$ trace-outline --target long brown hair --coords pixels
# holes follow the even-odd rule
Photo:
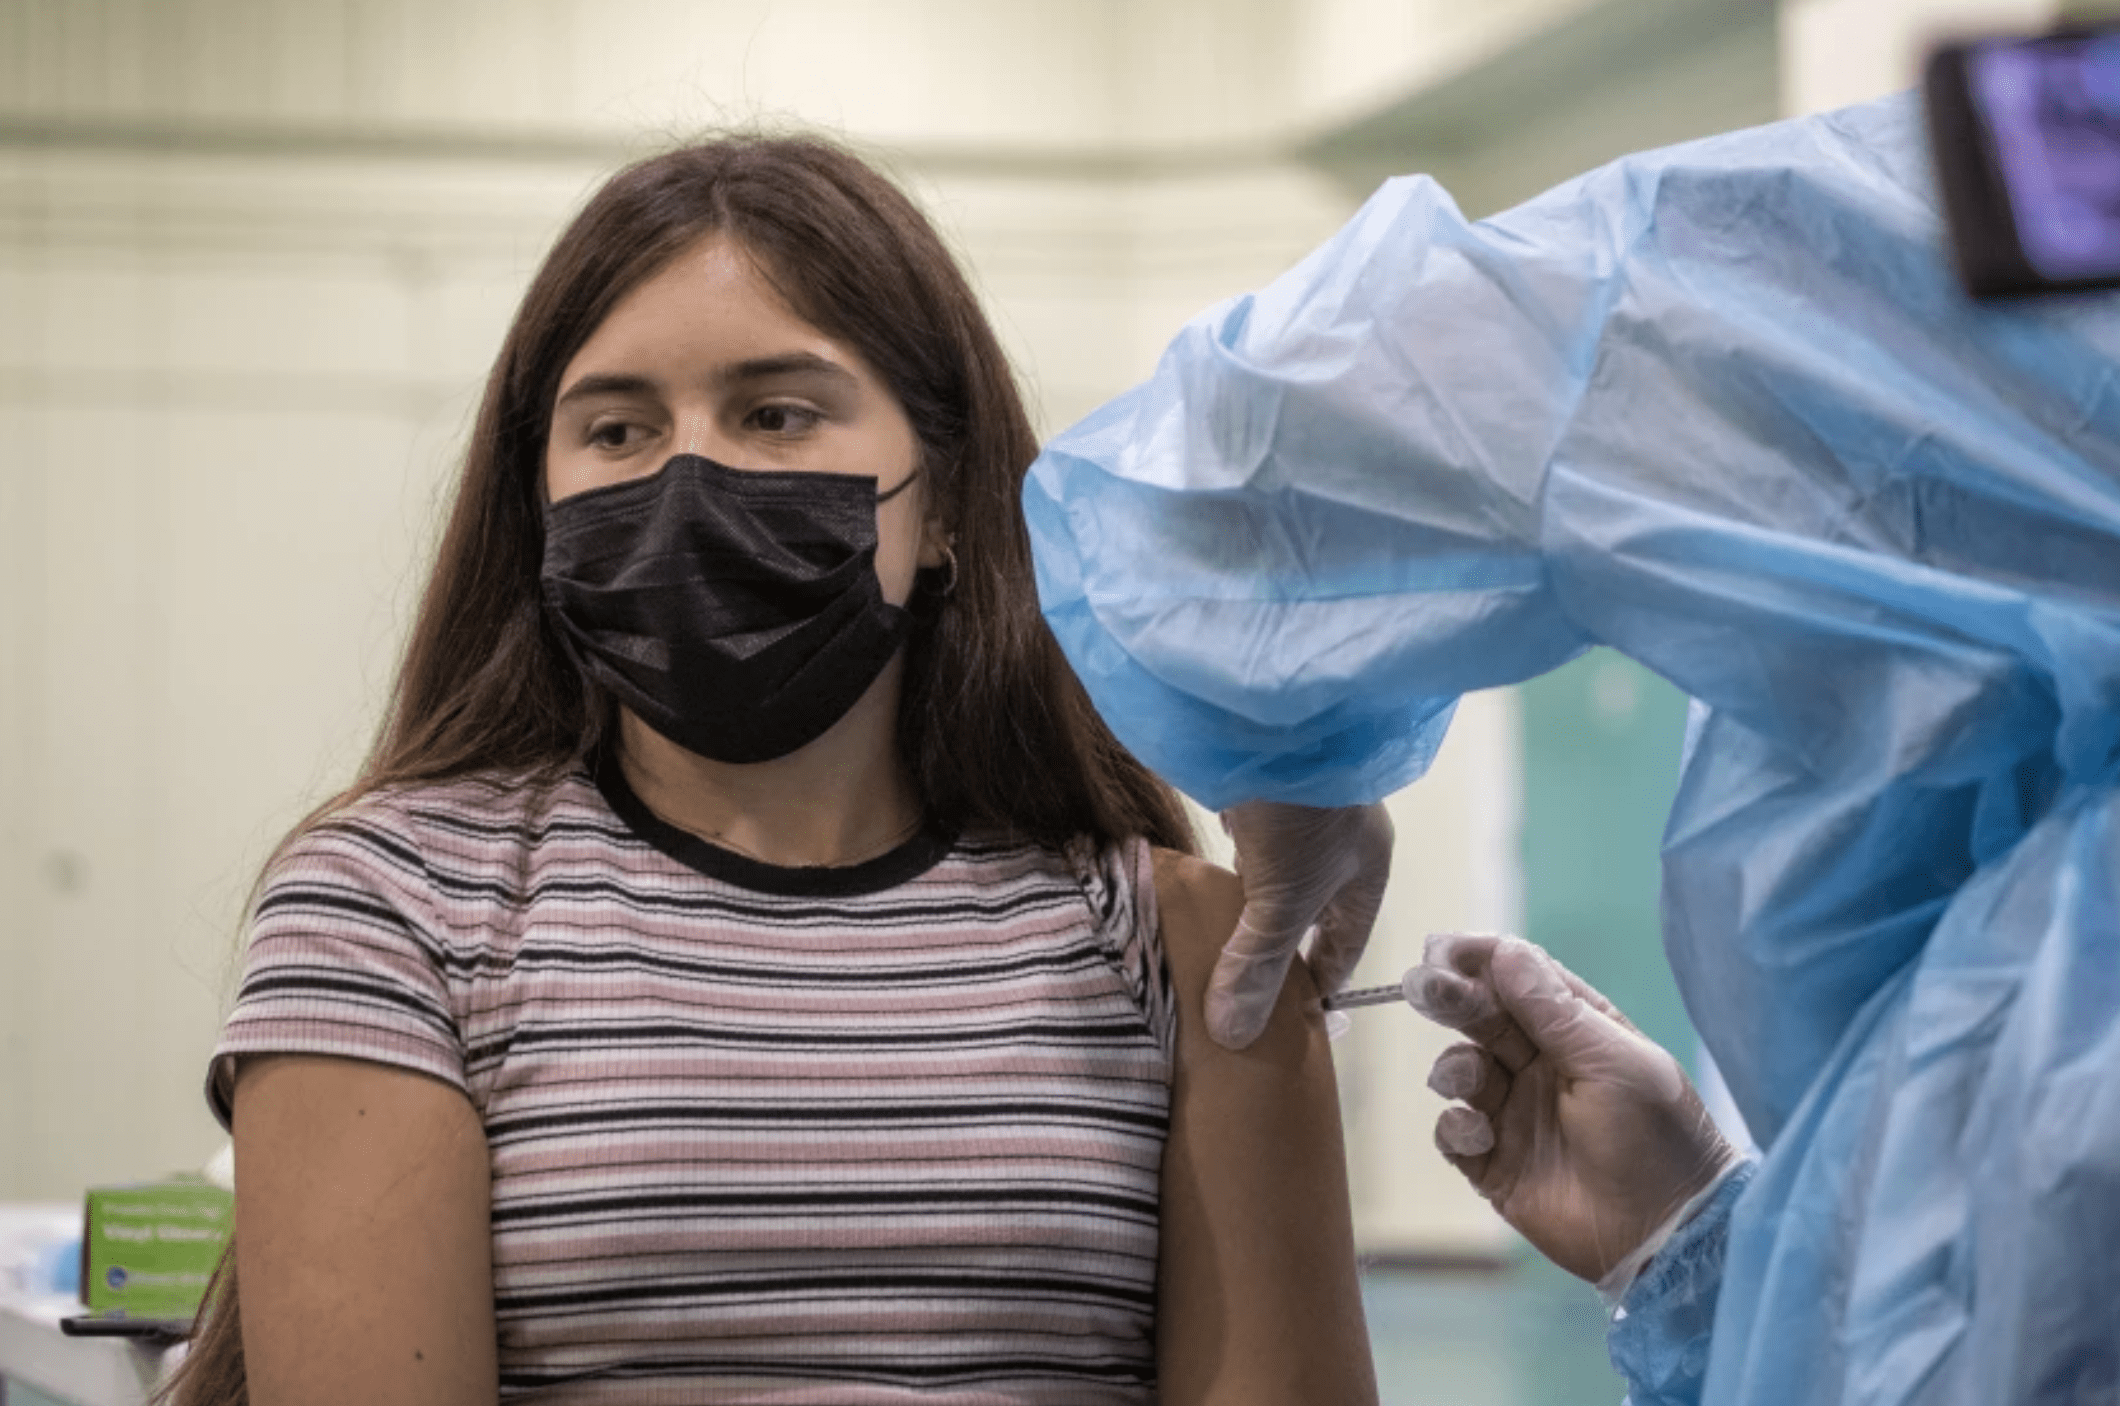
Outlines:
[[[912,423],[943,527],[955,536],[958,584],[937,612],[924,613],[909,644],[898,742],[931,818],[954,830],[999,832],[1055,847],[1083,837],[1106,844],[1135,836],[1191,853],[1196,843],[1179,798],[1132,757],[1100,720],[1040,617],[1018,496],[1037,443],[1005,356],[968,283],[935,230],[901,190],[848,152],[818,139],[742,136],[691,146],[639,162],[609,179],[561,236],[529,287],[488,380],[454,501],[375,745],[353,785],[308,817],[294,834],[371,792],[494,771],[552,780],[581,763],[606,736],[612,705],[570,662],[541,607],[542,462],[562,370],[613,308],[678,254],[712,233],[734,238],[759,262],[794,312],[823,332],[854,347],[882,376]],[[190,1355],[165,1391],[173,1406],[234,1406],[247,1401],[232,1243],[211,1286]]]

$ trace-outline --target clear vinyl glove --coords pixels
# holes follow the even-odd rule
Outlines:
[[[1221,818],[1235,845],[1237,870],[1245,890],[1245,908],[1209,982],[1205,1006],[1209,1035],[1225,1048],[1242,1049],[1254,1042],[1266,1027],[1290,965],[1309,931],[1317,932],[1306,955],[1321,995],[1343,986],[1370,939],[1388,879],[1395,832],[1382,804],[1326,809],[1269,801],[1250,801],[1224,812]]]
[[[1529,941],[1511,937],[1440,935],[1429,938],[1422,964],[1405,979],[1406,998],[1426,1016],[1471,1037],[1439,1055],[1427,1082],[1443,1097],[1463,1101],[1439,1117],[1434,1138],[1443,1154],[1516,1230],[1562,1268],[1595,1284],[1613,1302],[1694,1205],[1739,1165],[1740,1157],[1717,1129],[1676,1058],[1636,1030],[1605,998]]]

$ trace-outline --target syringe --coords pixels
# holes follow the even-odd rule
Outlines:
[[[1423,1008],[1413,997],[1415,980],[1424,968],[1416,966],[1407,972],[1401,982],[1397,983],[1345,990],[1323,999],[1321,1005],[1329,1013],[1353,1008],[1407,1002],[1418,1010]]]
[[[1353,1008],[1403,1003],[1429,1019],[1459,1030],[1501,1014],[1491,987],[1444,966],[1432,949],[1427,960],[1408,969],[1399,983],[1345,990],[1322,1000],[1322,1008],[1331,1015]]]

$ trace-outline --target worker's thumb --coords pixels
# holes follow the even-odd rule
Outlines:
[[[1665,1103],[1683,1098],[1686,1082],[1677,1061],[1665,1050],[1600,1009],[1571,986],[1563,970],[1540,949],[1519,939],[1505,939],[1494,948],[1488,979],[1499,1002],[1529,1040],[1565,1077],[1600,1081],[1625,1087],[1642,1097]]]
[[[1373,884],[1353,883],[1342,889],[1321,916],[1305,957],[1319,993],[1329,996],[1341,989],[1362,957],[1375,928],[1382,900],[1382,881]]]
[[[1238,1051],[1255,1042],[1268,1023],[1277,1002],[1288,971],[1298,951],[1303,933],[1260,929],[1253,926],[1254,908],[1248,904],[1217,962],[1209,982],[1204,1002],[1207,1031],[1216,1044]]]

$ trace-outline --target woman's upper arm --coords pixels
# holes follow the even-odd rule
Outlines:
[[[1236,877],[1201,861],[1159,852],[1155,881],[1163,946],[1178,998],[1177,1066],[1171,1131],[1162,1174],[1162,1236],[1158,1318],[1160,1397],[1165,1406],[1290,1406],[1294,1403],[1374,1403],[1377,1389],[1359,1291],[1336,1088],[1327,1036],[1307,970],[1297,961],[1264,1035],[1246,1051],[1227,1051],[1207,1038],[1202,1003],[1209,973],[1243,906]]]
[[[461,1091],[434,1078],[376,1063],[331,1057],[290,1055],[246,1057],[236,1078],[234,1131],[238,1180],[236,1251],[245,1365],[253,1406],[329,1406],[386,1401],[411,1406],[493,1406],[498,1392],[490,1231],[490,1174],[485,1136],[477,1112]]]

